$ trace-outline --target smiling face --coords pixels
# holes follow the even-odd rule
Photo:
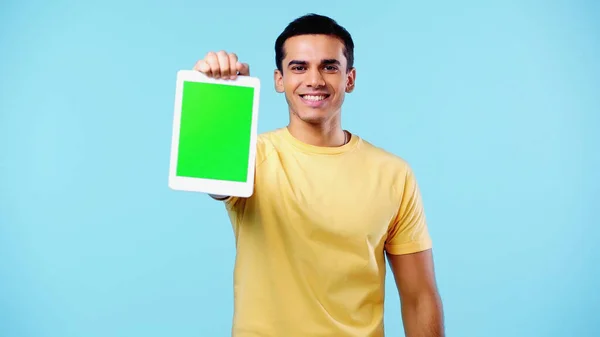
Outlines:
[[[275,70],[275,87],[278,92],[284,93],[290,109],[291,118],[297,118],[304,122],[312,124],[320,124],[328,122],[339,115],[344,98],[346,93],[350,93],[354,88],[355,76],[355,68],[347,70],[347,61],[344,55],[344,43],[336,37],[325,35],[301,35],[289,38],[284,44],[285,56],[282,62],[282,72]]]

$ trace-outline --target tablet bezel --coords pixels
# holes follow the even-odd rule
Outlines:
[[[170,164],[168,184],[171,189],[180,191],[199,192],[209,194],[242,197],[249,197],[253,194],[255,165],[256,157],[257,129],[260,88],[260,81],[257,77],[243,76],[239,76],[234,80],[227,80],[211,78],[198,71],[192,70],[180,70],[177,74],[174,112],[173,121]],[[247,181],[243,182],[227,181],[212,179],[185,177],[176,176],[177,166],[180,130],[181,111],[183,94],[183,85],[185,81],[225,85],[250,87],[254,89],[254,93],[251,129],[247,175]]]

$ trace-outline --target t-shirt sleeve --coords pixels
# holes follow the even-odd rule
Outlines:
[[[432,248],[432,241],[429,234],[422,199],[417,181],[412,170],[409,166],[403,183],[399,184],[398,191],[401,195],[399,208],[397,213],[389,227],[385,248],[388,253],[393,255],[408,254],[426,250]]]
[[[230,196],[224,200],[224,202],[227,210],[231,212],[240,212],[243,207],[246,200],[246,198]]]
[[[243,218],[249,204],[249,199],[254,198],[254,191],[251,197],[240,197],[230,196],[224,200],[225,207],[228,213],[231,222],[236,233],[243,220]],[[255,186],[256,184],[256,173],[259,168],[273,150],[263,136],[259,136],[257,140],[255,166]]]

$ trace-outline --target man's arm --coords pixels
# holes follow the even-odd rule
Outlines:
[[[442,304],[436,283],[431,249],[429,249],[418,253],[397,255],[388,254],[388,260],[393,273],[401,301],[402,315],[406,337],[445,337]]]

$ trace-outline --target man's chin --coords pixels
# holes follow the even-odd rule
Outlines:
[[[325,112],[315,111],[312,111],[308,112],[300,112],[296,114],[296,117],[306,123],[313,124],[321,124],[325,122],[326,122],[332,118],[332,114],[328,114]]]

